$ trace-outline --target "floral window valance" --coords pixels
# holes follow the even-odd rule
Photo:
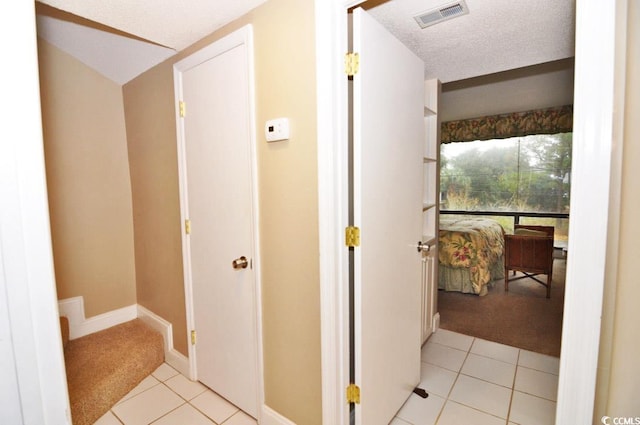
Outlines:
[[[538,134],[551,134],[572,132],[573,110],[572,104],[565,106],[524,112],[496,115],[464,120],[443,122],[441,126],[441,143],[459,142],[479,140],[487,140]]]

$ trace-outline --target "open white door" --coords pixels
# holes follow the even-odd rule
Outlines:
[[[420,381],[421,316],[421,255],[414,247],[422,237],[422,196],[424,125],[424,66],[422,61],[360,8],[353,13],[353,51],[359,55],[359,71],[353,76],[354,92],[354,159],[354,225],[361,229],[361,244],[355,251],[354,326],[355,384],[360,387],[360,403],[355,406],[356,425],[387,425]]]

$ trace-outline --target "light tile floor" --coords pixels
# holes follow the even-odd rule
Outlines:
[[[390,425],[460,425],[464,424],[485,425],[554,425],[559,365],[560,359],[440,329],[423,345],[422,354],[421,387],[430,394],[425,400],[413,394],[401,409]]]
[[[257,425],[256,420],[249,416],[227,401],[200,383],[190,381],[170,366],[164,363],[121,400],[108,412],[95,423],[95,425],[211,425]]]
[[[559,359],[445,330],[439,329],[422,348],[421,387],[430,394],[425,400],[414,394],[406,402],[390,425],[554,425],[555,419]],[[95,425],[258,425],[255,420],[200,383],[189,380],[164,363],[97,421]]]

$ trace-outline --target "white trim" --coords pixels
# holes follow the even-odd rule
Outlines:
[[[347,122],[347,81],[343,69],[343,56],[348,47],[347,16],[345,2],[341,0],[315,1],[316,35],[317,122],[322,124],[317,126],[318,172],[318,198],[320,270],[322,403],[323,425],[349,425],[349,406],[344,401],[344,392],[349,383],[348,252],[342,243],[344,228],[348,225]]]
[[[262,319],[263,315],[262,306],[262,280],[260,230],[260,205],[258,177],[257,132],[256,118],[255,67],[253,33],[253,28],[250,24],[246,29],[244,42],[247,46],[249,81],[249,95],[250,143],[252,196],[253,240],[253,262],[255,285],[254,307],[256,312],[256,335],[258,386],[257,397],[258,415],[262,415],[260,407],[264,405],[265,399],[264,381],[263,332]],[[259,416],[258,423],[263,419]]]
[[[262,409],[262,421],[258,422],[262,425],[296,425],[296,424],[267,406],[263,404]]]
[[[188,201],[188,187],[185,167],[182,165],[186,163],[186,155],[184,142],[185,138],[184,127],[181,122],[179,102],[183,100],[182,89],[182,72],[186,70],[186,65],[190,63],[181,61],[173,65],[175,102],[175,117],[177,136],[178,182],[179,182],[180,220],[181,238],[183,261],[183,272],[185,296],[186,319],[187,333],[194,329],[194,319],[192,303],[193,295],[192,289],[191,260],[190,245],[188,235],[185,234],[184,227],[185,220],[189,218]],[[189,377],[194,380],[197,375],[195,353],[195,348],[192,344],[188,344]],[[180,67],[182,63],[185,67]]]
[[[114,310],[86,319],[84,305],[83,296],[79,296],[58,301],[59,316],[67,316],[69,323],[69,339],[71,340],[106,329],[119,324],[135,319],[137,316],[137,309],[136,304]]]
[[[432,333],[434,333],[439,329],[440,325],[440,316],[439,312],[438,312],[433,315],[432,324]]]
[[[139,318],[152,328],[162,334],[164,342],[164,348],[165,362],[193,381],[194,377],[190,375],[189,359],[173,348],[173,341],[172,324],[143,306],[136,304],[107,312],[85,320],[83,296],[79,296],[58,301],[60,316],[66,316],[69,320],[70,340],[78,338]]]
[[[620,170],[612,167],[614,144],[615,75],[617,66],[624,66],[624,58],[616,56],[616,18],[626,4],[623,0],[603,10],[597,2],[578,0],[576,7],[576,44],[573,146],[570,231],[562,341],[556,424],[592,423],[593,415],[604,284],[608,241],[616,238],[615,229],[608,226],[609,216],[618,217],[620,204],[610,198],[611,184],[619,181]]]
[[[195,377],[190,375],[189,359],[181,353],[174,349],[173,344],[172,324],[156,314],[142,306],[138,304],[137,309],[138,318],[139,318],[151,327],[162,334],[164,341],[164,346],[165,362],[177,370],[183,375],[191,380],[195,380]]]
[[[256,312],[256,331],[258,396],[257,405],[258,416],[262,414],[260,407],[264,404],[263,351],[262,328],[262,300],[261,263],[259,231],[259,204],[256,142],[254,49],[253,44],[253,27],[249,24],[218,40],[174,64],[173,68],[174,76],[174,90],[176,102],[175,116],[176,120],[179,187],[180,195],[181,229],[185,220],[189,218],[186,167],[185,139],[183,121],[180,117],[178,101],[182,99],[182,73],[195,66],[209,59],[241,45],[246,45],[247,56],[249,85],[250,144],[252,191],[253,263],[255,282],[254,308]],[[194,329],[193,288],[191,270],[189,236],[181,231],[182,243],[187,330]],[[197,372],[196,351],[193,345],[189,344],[188,349],[189,376],[191,380],[197,378]],[[262,418],[257,418],[260,423]]]
[[[2,381],[0,385],[1,413],[3,423],[22,424],[71,424],[70,413],[60,330],[57,314],[56,294],[44,160],[40,104],[34,2],[13,2],[0,15],[0,34],[3,39],[12,38],[3,51],[12,59],[10,65],[1,67],[2,80],[7,82],[2,94],[12,101],[0,104],[0,126],[2,133],[0,140],[0,265],[0,361],[2,365]]]

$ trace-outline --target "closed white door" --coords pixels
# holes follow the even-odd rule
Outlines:
[[[422,237],[422,200],[424,121],[424,63],[361,9],[356,9],[353,16],[354,52],[359,54],[359,70],[354,77],[354,225],[361,229],[361,246],[355,249],[355,327],[355,383],[360,387],[361,401],[356,406],[356,425],[387,425],[420,381],[421,317],[421,256],[415,246]]]
[[[197,379],[252,416],[257,417],[258,387],[258,363],[256,309],[256,275],[254,267],[253,171],[251,149],[252,133],[249,69],[246,46],[242,43],[182,72],[181,78],[184,109],[183,127],[188,220],[190,224],[188,240],[194,327],[196,334],[195,352]]]

